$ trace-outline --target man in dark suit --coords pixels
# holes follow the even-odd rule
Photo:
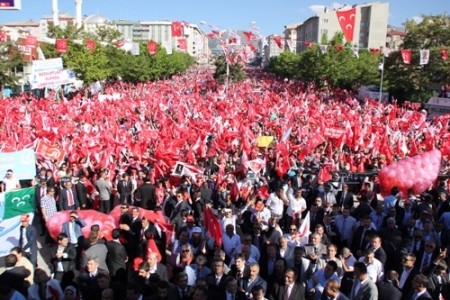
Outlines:
[[[268,244],[266,247],[266,251],[261,253],[260,264],[260,273],[261,277],[266,278],[268,278],[274,274],[276,261],[280,257],[277,257],[277,252],[276,245],[274,244]]]
[[[212,264],[213,273],[209,274],[206,276],[206,280],[209,292],[218,293],[225,291],[226,287],[226,279],[228,276],[224,272],[224,261],[219,258],[215,258]],[[237,286],[237,282],[236,280],[236,284]]]
[[[81,270],[79,275],[77,279],[78,287],[83,298],[87,298],[90,293],[91,289],[97,286],[97,276],[99,272],[107,272],[107,270],[99,268],[99,259],[95,256],[87,257],[87,261],[85,269]]]
[[[374,251],[375,257],[377,259],[382,263],[383,267],[384,267],[387,260],[387,256],[385,251],[382,246],[382,244],[381,237],[377,235],[373,235],[371,239],[371,246]]]
[[[204,203],[201,198],[201,192],[195,192],[194,195],[194,206],[193,204],[194,217],[197,224],[201,224],[201,220],[203,220],[203,207]]]
[[[150,178],[151,177],[147,176],[144,179],[144,184],[137,188],[137,198],[142,200],[141,201],[141,207],[145,209],[154,210],[156,205],[156,200],[155,193],[156,187],[150,183]]]
[[[164,264],[158,263],[159,256],[156,252],[152,252],[148,254],[148,262],[150,266],[150,272],[151,274],[155,273],[158,274],[161,280],[169,281],[168,272],[167,268]]]
[[[133,189],[131,181],[129,179],[129,174],[127,173],[123,173],[122,176],[122,180],[120,180],[117,184],[117,190],[120,196],[119,199],[120,203],[122,204],[126,203],[131,204],[131,197],[132,189]]]
[[[327,300],[331,299],[336,300],[350,300],[344,294],[340,292],[339,287],[340,289],[340,284],[338,280],[332,279],[327,282],[325,287],[324,288],[321,298],[321,300]]]
[[[332,222],[332,216],[330,215],[325,215],[323,219],[324,232],[332,244],[339,245],[341,240],[341,235],[338,228],[335,223]]]
[[[424,249],[419,252],[416,256],[416,258],[415,267],[422,272],[431,265],[438,255],[438,253],[434,241],[430,240],[427,240],[424,245]]]
[[[22,266],[16,267],[17,262],[17,258],[15,254],[10,254],[5,257],[5,265],[6,269],[0,276],[0,285],[10,286],[19,292],[26,296],[27,294],[27,290],[29,286],[25,284],[25,279],[31,274],[29,270],[25,269],[26,268]]]
[[[241,291],[244,291],[247,297],[251,296],[251,292],[253,288],[254,287],[258,285],[262,286],[262,287],[266,292],[267,288],[267,284],[265,280],[261,278],[259,274],[260,270],[260,268],[258,263],[251,263],[249,266],[249,275],[248,277],[244,277],[242,283]]]
[[[402,263],[403,267],[398,271],[399,277],[399,281],[397,285],[402,292],[403,293],[402,300],[407,300],[406,296],[407,296],[408,292],[412,289],[412,281],[415,275],[419,273],[419,272],[414,266],[416,259],[415,255],[411,253],[409,253],[403,258]]]
[[[302,300],[306,299],[305,296],[305,290],[304,286],[296,282],[297,274],[297,270],[292,268],[288,268],[285,272],[285,280],[284,285],[280,285],[275,283],[272,291],[268,298],[270,300]]]
[[[35,188],[35,204],[37,209],[36,210],[36,216],[41,220],[40,222],[41,232],[40,236],[44,236],[46,231],[45,220],[39,208],[41,207],[41,198],[43,198],[47,193],[47,184],[46,180],[41,178],[39,183]]]
[[[241,288],[243,284],[243,279],[250,276],[249,266],[246,265],[246,259],[243,253],[238,253],[234,258],[234,264],[230,266],[230,270],[228,274],[230,276],[236,279],[237,281],[238,286]]]
[[[337,194],[336,200],[340,207],[353,207],[354,205],[354,196],[353,194],[349,189],[348,185],[344,183],[342,186],[342,191],[339,191]]]
[[[405,299],[408,300],[434,300],[426,289],[429,282],[429,278],[422,274],[418,274],[414,276],[413,283],[413,290],[410,291]]]
[[[168,298],[171,300],[188,300],[188,295],[190,290],[190,286],[188,286],[188,275],[184,272],[180,272],[176,274],[175,279],[175,285],[169,290],[168,294]]]
[[[87,194],[87,189],[85,185],[86,178],[84,174],[81,174],[77,183],[75,186],[76,192],[82,209],[87,209],[91,207],[92,205],[90,202],[90,200]]]
[[[399,276],[397,272],[392,270],[388,272],[386,276],[384,281],[379,281],[377,282],[378,294],[379,299],[401,300],[402,296],[402,292],[400,290],[394,283],[398,283]]]
[[[213,192],[211,188],[208,187],[208,182],[203,182],[201,186],[200,192],[200,196],[202,204],[204,204],[211,203],[211,199],[212,195]]]
[[[18,246],[22,248],[22,250],[27,257],[31,262],[36,269],[37,266],[37,254],[38,250],[37,241],[37,234],[36,230],[34,226],[30,224],[30,216],[27,214],[23,214],[20,220],[21,222],[19,244]]]
[[[367,248],[368,242],[365,237],[368,235],[372,236],[377,232],[371,228],[371,221],[370,216],[366,215],[361,218],[361,224],[356,230],[353,236],[352,245],[351,249],[352,253],[356,254],[361,257],[363,250]]]
[[[50,250],[50,270],[54,275],[54,279],[61,281],[64,274],[69,271],[75,271],[75,267],[76,251],[74,245],[70,244],[68,236],[64,233],[60,233],[57,238],[57,245],[52,246]]]
[[[450,212],[450,202],[448,199],[448,195],[444,192],[440,192],[438,195],[439,202],[438,203],[436,209],[436,219],[439,219],[442,215],[442,214],[446,212]]]
[[[350,300],[378,300],[378,291],[377,287],[370,277],[369,277],[367,273],[367,269],[366,265],[362,262],[356,262],[354,265],[354,275],[355,279],[351,289],[350,296]]]
[[[298,170],[297,170],[293,172],[297,173],[296,174],[296,176],[292,177],[290,181],[291,183],[291,188],[295,191],[301,188],[302,184],[302,172]]]
[[[112,229],[112,241],[107,241],[106,246],[108,250],[107,257],[107,264],[109,271],[109,273],[113,275],[116,274],[116,271],[121,268],[126,269],[126,262],[128,261],[128,257],[124,246],[120,243],[119,239],[120,235],[120,231],[117,229]]]
[[[217,293],[216,296],[217,300],[245,300],[247,299],[244,292],[240,290],[239,290],[237,282],[234,278],[228,276],[225,280],[225,290]]]
[[[61,211],[68,210],[76,210],[80,208],[80,203],[78,199],[77,194],[73,186],[71,181],[67,181],[65,184],[64,188],[60,191],[60,195],[58,204]]]
[[[310,228],[316,228],[317,224],[323,224],[324,210],[317,205],[316,203],[312,203],[311,205],[310,212]]]

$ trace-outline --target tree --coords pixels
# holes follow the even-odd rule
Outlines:
[[[226,82],[227,76],[227,64],[225,56],[220,56],[214,63],[216,67],[216,70],[214,74],[214,78],[220,83],[222,83]],[[238,82],[243,81],[246,77],[246,75],[240,62],[238,62],[234,64],[228,64],[229,68],[229,78],[230,82]]]
[[[385,69],[385,75],[388,80],[388,88],[392,95],[400,101],[408,100],[425,102],[432,96],[436,94],[435,90],[445,84],[450,84],[450,61],[445,61],[441,58],[440,49],[450,47],[450,17],[445,14],[435,16],[429,15],[423,15],[421,21],[417,22],[412,19],[405,22],[405,26],[407,34],[403,44],[402,49],[410,49],[412,53],[412,60],[410,65],[404,64],[400,51],[392,53],[386,60]],[[420,58],[420,49],[430,49],[430,59],[428,64],[422,66],[419,64]]]
[[[3,97],[3,90],[5,85],[9,85],[13,86],[17,85],[19,78],[15,76],[12,70],[17,67],[23,64],[22,54],[18,48],[12,42],[7,42],[0,44],[0,99],[4,98]]]

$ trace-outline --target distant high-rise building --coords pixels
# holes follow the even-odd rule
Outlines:
[[[361,48],[379,48],[386,45],[386,40],[389,11],[389,3],[374,2],[365,4],[351,6],[347,6],[337,9],[339,10],[356,9],[355,24],[354,28],[352,45]],[[323,12],[311,17],[301,24],[296,28],[297,34],[297,51],[298,53],[307,49],[303,42],[321,43],[322,37],[325,33],[329,40],[338,32],[342,31],[338,18],[336,14],[336,10],[325,8]]]

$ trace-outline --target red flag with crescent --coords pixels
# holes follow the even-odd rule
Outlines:
[[[346,39],[346,40],[350,42],[353,41],[354,29],[355,25],[356,13],[356,8],[352,8],[352,9],[344,11],[336,11],[336,14],[340,25]]]
[[[157,43],[153,41],[149,41],[147,44],[148,53],[151,55],[155,55],[157,52]]]
[[[37,145],[35,152],[40,155],[46,158],[56,161],[61,161],[64,159],[65,155],[65,151],[62,149],[60,149],[44,142],[44,141],[40,140]]]
[[[172,36],[175,37],[181,37],[182,35],[182,26],[181,22],[172,22],[171,30],[172,32]]]
[[[56,39],[56,49],[58,53],[67,53],[68,48],[68,44],[67,39]]]

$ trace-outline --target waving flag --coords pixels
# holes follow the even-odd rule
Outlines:
[[[214,214],[209,206],[206,206],[204,212],[204,225],[210,237],[214,238],[218,246],[221,247],[222,245],[222,239],[221,241],[222,233],[222,229],[220,223],[217,218]]]
[[[308,243],[309,241],[309,235],[311,234],[310,229],[310,213],[309,210],[303,221],[298,231],[298,235],[300,239],[300,243],[302,246]]]
[[[346,40],[350,42],[353,41],[354,30],[356,17],[356,8],[352,8],[352,9],[344,11],[336,11],[336,14],[340,25],[346,39]]]
[[[36,150],[36,153],[46,158],[57,161],[61,161],[64,159],[65,155],[65,151],[62,149],[60,149],[44,142],[44,141],[40,140],[38,143]]]
[[[172,22],[172,28],[171,26],[172,36],[175,37],[181,37],[182,35],[182,26],[181,22]]]

